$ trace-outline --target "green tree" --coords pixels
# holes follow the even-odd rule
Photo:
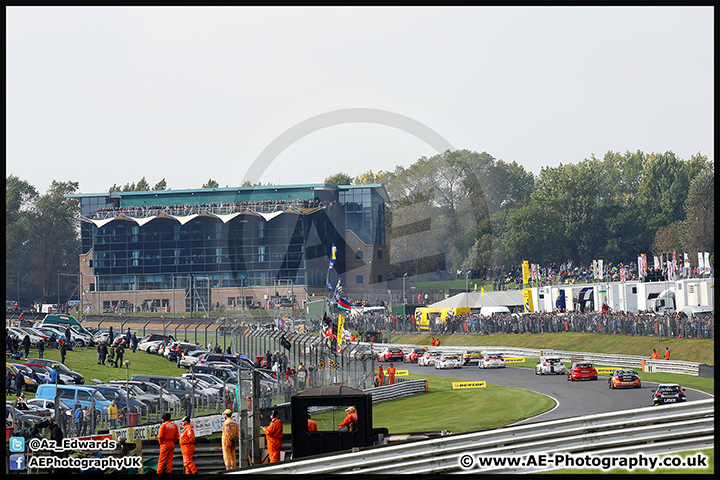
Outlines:
[[[34,204],[29,216],[31,228],[29,242],[32,253],[28,266],[30,270],[30,279],[41,291],[44,297],[49,297],[58,283],[58,273],[74,273],[78,271],[78,256],[80,251],[79,234],[79,200],[75,198],[65,198],[66,194],[75,193],[79,186],[78,182],[63,182],[53,181],[46,194],[39,197]]]
[[[326,178],[324,183],[334,185],[352,185],[353,179],[351,176],[344,172],[340,172]]]
[[[218,188],[219,186],[218,182],[212,179],[210,179],[200,188],[205,189],[209,189]]]
[[[162,180],[155,185],[152,189],[153,191],[157,191],[166,190],[167,188],[167,183],[164,177]]]
[[[29,213],[38,196],[36,189],[26,181],[10,174],[6,179],[6,287],[8,299],[10,295],[29,296],[26,279],[28,271],[27,265],[31,255],[29,240],[31,233],[31,225]],[[20,301],[21,297],[15,300]]]

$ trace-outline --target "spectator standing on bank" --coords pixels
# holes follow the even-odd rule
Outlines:
[[[22,390],[25,383],[24,375],[20,369],[18,369],[18,370],[14,377],[16,388],[16,396],[19,397],[21,396]]]
[[[114,367],[118,367],[118,366],[122,367],[123,358],[125,350],[125,349],[122,343],[120,343],[117,348],[116,351],[116,355],[117,359]]]
[[[68,345],[72,345],[72,341],[71,330],[69,326],[67,326],[65,330],[65,337]]]
[[[113,327],[111,326],[109,327],[108,338],[108,342],[111,346],[113,341],[114,336]]]
[[[135,353],[137,349],[138,343],[137,335],[134,333],[133,332],[131,340],[132,348],[132,352]]]
[[[61,338],[60,340],[59,338],[60,347],[61,363],[65,364],[66,350],[66,345],[65,341]]]
[[[23,339],[23,346],[25,354],[25,358],[27,359],[29,355],[29,352],[31,343],[29,335],[27,333]]]
[[[45,344],[45,343],[44,339],[41,338],[38,342],[37,347],[38,351],[38,355],[40,359],[42,359],[44,354]]]

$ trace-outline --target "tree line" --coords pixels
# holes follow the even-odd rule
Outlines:
[[[390,200],[385,209],[386,242],[390,253],[388,279],[425,274],[429,277],[441,270],[519,265],[525,260],[543,265],[558,264],[569,261],[577,265],[589,265],[593,259],[604,259],[606,263],[633,263],[641,253],[657,255],[674,251],[688,253],[693,263],[698,251],[709,251],[714,260],[714,163],[699,153],[684,161],[673,153],[608,152],[601,160],[593,156],[578,163],[542,168],[537,177],[515,162],[508,163],[484,153],[458,150],[421,158],[408,167],[396,166],[394,171],[364,172],[353,177],[343,171],[326,178],[323,182],[338,185],[384,184]],[[27,181],[10,174],[6,180],[6,297],[36,298],[57,296],[58,282],[60,291],[70,293],[77,284],[79,243],[79,201],[64,195],[78,192],[79,182],[53,181],[45,195]],[[165,178],[151,188],[144,176],[139,182],[111,186],[108,191],[168,190]],[[211,178],[200,188],[217,188],[220,184]]]

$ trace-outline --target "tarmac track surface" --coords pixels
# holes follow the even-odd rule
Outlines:
[[[545,413],[517,423],[521,424],[631,409],[652,405],[651,391],[658,383],[642,381],[642,373],[639,371],[642,384],[641,388],[608,389],[608,375],[599,375],[598,380],[568,381],[565,374],[536,375],[533,368],[514,367],[510,366],[496,369],[480,369],[474,362],[459,369],[436,369],[431,366],[425,367],[414,364],[396,362],[396,369],[407,369],[412,373],[434,375],[473,381],[485,381],[489,384],[502,385],[536,392],[552,397],[558,404],[556,408]],[[689,401],[694,401],[714,398],[711,394],[688,388],[686,392]]]

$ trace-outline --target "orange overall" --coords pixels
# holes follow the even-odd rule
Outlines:
[[[395,382],[395,372],[396,370],[393,364],[392,364],[388,367],[387,371],[388,377],[388,385],[393,385]]]
[[[377,374],[379,378],[379,382],[378,385],[381,386],[383,385],[383,381],[384,375],[383,371],[382,366],[378,366]]]
[[[239,433],[238,424],[229,416],[222,427],[222,441],[223,457],[226,468],[228,470],[237,468],[236,451],[233,441],[235,438],[239,438]]]
[[[192,424],[186,424],[183,428],[179,441],[183,460],[183,465],[185,469],[185,474],[194,474],[198,472],[195,463],[194,465],[193,457],[195,450],[195,439],[194,428]]]
[[[264,432],[266,436],[267,447],[269,452],[270,463],[274,463],[280,461],[280,452],[282,445],[283,429],[283,425],[280,419],[276,418],[273,419],[268,427],[264,428]]]
[[[179,434],[177,425],[168,420],[163,423],[160,427],[158,435],[158,441],[160,445],[160,452],[157,473],[161,474],[166,463],[167,463],[166,471],[171,474],[172,470],[172,465],[175,442],[179,439]]]

